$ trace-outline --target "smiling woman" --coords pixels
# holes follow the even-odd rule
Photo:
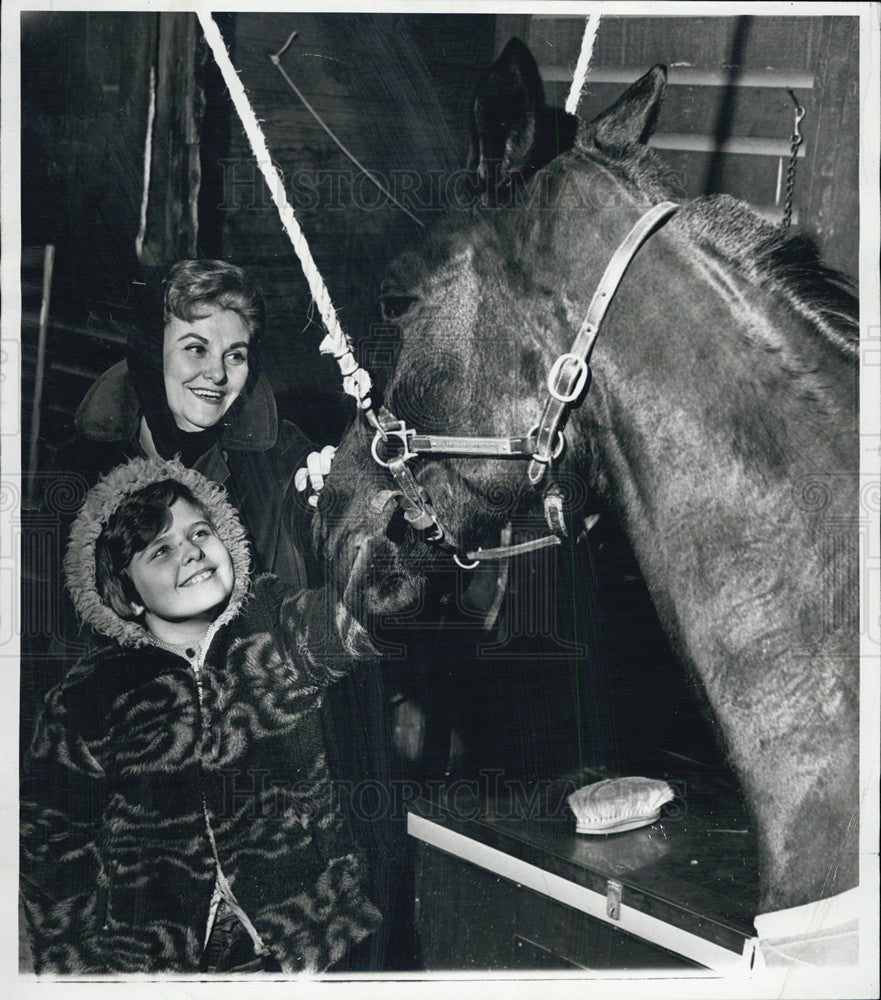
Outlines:
[[[145,454],[167,457],[179,452],[189,465],[196,463],[227,435],[223,433],[246,417],[272,418],[275,404],[267,383],[259,376],[258,347],[265,319],[261,293],[246,271],[224,261],[186,260],[173,265],[165,282],[161,339],[157,336],[159,323],[149,316],[145,331],[136,331],[129,336],[127,368],[140,407],[139,443]],[[256,411],[248,407],[249,397],[258,403]]]
[[[250,331],[242,318],[231,310],[209,307],[205,315],[192,322],[184,321],[175,316],[166,324],[163,349],[163,370],[167,402],[178,427],[187,432],[197,432],[213,427],[235,401],[245,385],[248,374],[248,351]]]

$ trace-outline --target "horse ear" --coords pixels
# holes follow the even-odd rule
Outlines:
[[[516,174],[533,165],[531,155],[546,107],[543,85],[536,62],[526,45],[517,37],[510,39],[486,77],[475,100],[471,147],[468,162],[469,170],[474,171],[483,191],[492,191]]]
[[[579,129],[579,145],[592,143],[598,146],[619,146],[635,143],[646,143],[655,130],[666,85],[667,71],[664,65],[656,64],[648,72],[629,87],[613,105]]]

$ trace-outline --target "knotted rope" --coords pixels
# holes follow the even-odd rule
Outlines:
[[[144,178],[139,221],[139,228],[135,242],[137,260],[142,263],[144,242],[146,237],[147,217],[149,202],[149,192],[151,180],[152,148],[153,133],[156,110],[156,76],[155,67],[151,65],[150,70],[150,88],[144,157],[143,174]]]
[[[327,333],[319,345],[319,352],[334,356],[341,372],[344,392],[356,399],[360,408],[370,412],[372,382],[368,373],[359,365],[354,356],[351,342],[341,326],[327,288],[313,259],[306,239],[285,194],[283,178],[272,160],[262,132],[241,81],[232,64],[227,47],[216,24],[208,11],[200,8],[197,13],[204,34],[223,77],[257,163],[278,211],[283,228],[291,241]]]

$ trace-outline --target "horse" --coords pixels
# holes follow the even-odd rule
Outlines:
[[[670,177],[647,144],[659,117],[667,70],[655,65],[593,121],[579,121],[567,145],[536,158],[528,119],[548,120],[541,90],[511,94],[519,120],[504,121],[500,87],[536,78],[527,48],[518,42],[502,54],[523,71],[495,67],[491,101],[477,102],[473,199],[450,209],[419,242],[392,261],[381,293],[386,319],[400,328],[400,348],[382,400],[387,420],[355,421],[341,441],[319,508],[319,537],[337,586],[365,620],[418,605],[435,568],[453,554],[464,567],[496,552],[503,527],[511,518],[548,507],[551,540],[577,552],[575,523],[598,510],[616,519],[626,536],[672,648],[703,689],[757,829],[761,915],[839,896],[858,884],[859,769],[857,299],[845,278],[824,266],[813,240],[771,225],[741,201],[719,194],[667,206]],[[601,315],[587,363],[573,348],[589,312]],[[611,286],[602,277],[630,233],[631,244]],[[508,442],[509,453],[489,448],[488,440]],[[423,450],[400,427],[414,426]]]

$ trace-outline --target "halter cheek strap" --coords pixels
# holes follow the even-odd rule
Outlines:
[[[558,429],[563,416],[570,406],[584,394],[590,383],[589,361],[601,324],[628,267],[639,249],[657,227],[679,208],[673,202],[663,202],[652,208],[639,219],[613,254],[594,293],[584,320],[569,351],[559,356],[552,366],[547,379],[548,398],[536,431],[536,448],[527,469],[527,476],[531,485],[538,486],[556,456],[555,451],[559,448]]]

